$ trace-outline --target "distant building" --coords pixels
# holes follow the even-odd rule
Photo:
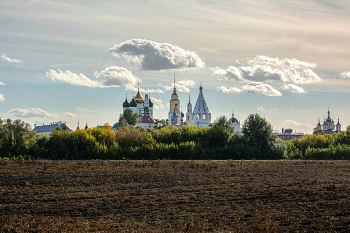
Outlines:
[[[301,139],[304,135],[299,133],[293,133],[293,130],[289,128],[284,130],[282,127],[282,133],[278,134],[277,133],[277,137],[285,141],[290,140],[297,138]]]
[[[234,117],[234,113],[232,113],[232,116],[229,120],[231,121],[233,128],[234,126],[235,131],[237,134],[241,134],[241,132],[240,121],[239,121]]]
[[[150,95],[145,94],[145,99],[140,93],[139,88],[138,86],[138,91],[137,93],[130,102],[130,103],[128,102],[127,97],[123,104],[123,114],[126,109],[130,108],[134,113],[138,113],[140,117],[144,115],[144,108],[145,108],[144,104],[146,103],[148,109],[148,113],[152,118],[153,116],[153,104],[150,98]]]
[[[317,128],[323,130],[325,134],[339,133],[341,130],[341,126],[339,122],[339,118],[338,116],[338,121],[337,125],[335,125],[333,119],[330,118],[330,112],[328,108],[328,116],[324,121],[322,125],[320,123],[320,118],[318,121]]]
[[[143,106],[141,113],[141,118],[140,116],[135,126],[137,127],[139,126],[145,128],[145,129],[150,128],[154,128],[155,120],[153,119],[151,110],[149,106],[150,106],[150,101],[147,94],[145,94],[145,98]]]
[[[34,130],[35,131],[39,134],[44,135],[51,135],[53,131],[56,127],[60,127],[63,130],[67,130],[71,131],[73,130],[69,129],[65,121],[64,123],[60,121],[59,122],[55,122],[51,123],[48,125],[42,124],[44,125],[36,126],[38,125],[34,124]]]

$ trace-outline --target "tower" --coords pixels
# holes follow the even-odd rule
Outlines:
[[[190,92],[189,94],[189,101],[187,105],[186,120],[186,122],[190,122],[192,119],[192,105],[190,101]]]
[[[168,114],[168,119],[170,122],[172,118],[174,118],[173,114],[174,110],[177,116],[176,122],[180,122],[180,118],[179,117],[181,116],[180,109],[180,100],[178,99],[178,95],[176,91],[175,80],[175,73],[174,76],[174,85],[173,92],[171,96],[170,103],[170,108]]]
[[[198,128],[203,127],[208,127],[211,122],[211,114],[208,107],[203,94],[203,88],[201,83],[199,90],[201,90],[200,91],[195,105],[193,109],[193,112],[189,115],[191,115],[190,119],[189,124],[196,125]]]

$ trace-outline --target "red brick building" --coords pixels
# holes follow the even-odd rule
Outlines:
[[[299,133],[293,133],[293,130],[289,128],[284,130],[282,127],[282,133],[278,134],[277,133],[277,137],[278,137],[285,141],[290,140],[297,138],[301,139],[304,135]]]

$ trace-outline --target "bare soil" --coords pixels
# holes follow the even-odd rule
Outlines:
[[[217,232],[350,232],[350,162],[238,161],[69,161],[37,161],[0,161],[0,232]]]

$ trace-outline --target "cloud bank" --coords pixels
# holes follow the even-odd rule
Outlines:
[[[195,52],[191,51],[185,50],[177,46],[167,43],[160,43],[148,40],[142,39],[132,39],[113,46],[110,50],[111,54],[116,57],[125,58],[129,62],[134,65],[143,70],[159,70],[176,69],[193,68],[204,67],[204,63],[201,59]]]
[[[110,67],[106,67],[104,71],[99,72],[95,71],[94,74],[97,80],[92,80],[88,78],[82,73],[78,74],[72,72],[68,70],[64,71],[59,70],[57,71],[50,69],[50,71],[46,72],[46,76],[50,78],[54,81],[57,80],[68,83],[74,85],[80,86],[95,87],[103,88],[110,87],[115,87],[135,85],[138,82],[142,81],[142,80],[133,75],[130,71],[122,67],[112,66]]]
[[[316,125],[312,125],[308,123],[303,123],[297,122],[291,119],[290,120],[286,120],[282,121],[283,125],[287,126],[300,127],[304,127],[309,129],[313,129],[315,126]]]
[[[2,61],[3,60],[4,60],[10,63],[18,63],[16,64],[21,63],[23,62],[20,60],[10,58],[5,55],[7,54],[1,54]]]
[[[303,84],[316,83],[322,81],[318,76],[318,75],[313,72],[312,68],[318,67],[313,63],[304,62],[293,58],[284,58],[286,59],[273,58],[258,55],[254,58],[246,61],[237,61],[238,64],[243,65],[238,67],[234,66],[230,66],[225,69],[219,67],[211,68],[214,77],[220,80],[228,80],[244,82],[248,82],[252,81],[257,82],[265,82],[267,81],[272,82],[276,81],[283,82],[289,82]]]
[[[4,101],[5,100],[4,95],[5,94],[0,93],[0,101]]]
[[[195,86],[195,81],[193,80],[187,80],[183,79],[185,80],[181,80],[175,83],[176,90],[180,92],[190,92],[190,89],[187,87],[191,87]],[[157,86],[161,87],[165,89],[165,91],[173,90],[174,87],[173,84],[163,86],[160,82]]]
[[[154,104],[154,106],[153,106],[155,110],[160,110],[164,109],[165,106],[164,105],[162,100],[152,97],[151,96],[151,100]]]
[[[15,108],[7,112],[11,115],[15,117],[21,117],[25,118],[36,117],[44,117],[53,118],[57,118],[59,117],[55,114],[52,114],[45,111],[37,107],[36,108],[26,109]]]

